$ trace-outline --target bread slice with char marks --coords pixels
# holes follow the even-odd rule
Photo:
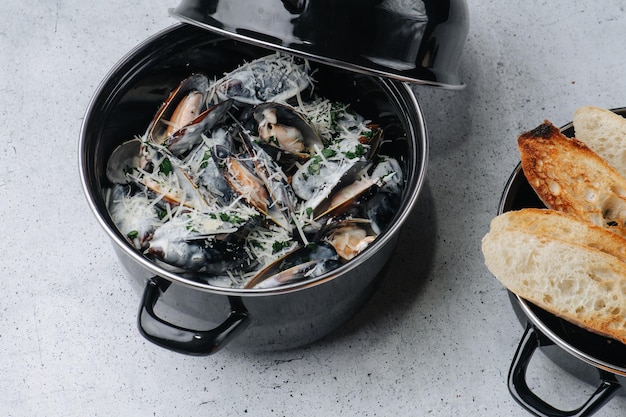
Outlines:
[[[536,128],[519,136],[518,145],[520,152],[522,169],[529,183],[543,202],[548,208],[567,213],[581,219],[586,220],[626,237],[626,180],[600,157],[582,142],[574,138],[569,138],[562,134],[559,129],[547,120]]]
[[[626,264],[614,256],[591,247],[517,229],[508,229],[488,232],[482,240],[482,249],[488,269],[504,286],[514,293],[547,311],[572,323],[626,344]]]
[[[611,255],[626,263],[626,239],[604,228],[564,213],[549,209],[524,208],[519,210],[506,212],[492,219],[490,226],[490,232],[498,232],[510,230],[520,230],[537,235],[546,236],[565,241],[591,247]]]
[[[573,123],[576,138],[584,143],[591,149],[600,156],[623,177],[626,177],[626,119],[610,110],[594,106],[585,106],[577,109],[574,114]]]

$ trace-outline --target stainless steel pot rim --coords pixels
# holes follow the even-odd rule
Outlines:
[[[82,185],[88,204],[102,227],[108,235],[125,254],[158,276],[187,287],[203,291],[236,296],[263,296],[283,294],[303,290],[335,279],[352,270],[365,261],[397,233],[414,206],[424,182],[428,157],[427,132],[422,111],[411,88],[403,83],[379,77],[375,77],[393,92],[395,99],[399,100],[400,96],[408,101],[404,104],[414,110],[412,115],[417,123],[407,123],[407,138],[415,137],[417,141],[415,151],[420,153],[414,156],[419,163],[415,165],[415,181],[408,183],[400,210],[401,214],[392,225],[355,259],[327,274],[306,281],[269,289],[245,289],[220,287],[203,283],[168,270],[150,261],[129,245],[119,232],[108,223],[100,212],[96,199],[101,197],[96,195],[87,182],[88,170],[88,162],[85,157],[85,146],[88,135],[89,115],[97,111],[96,101],[123,66],[147,45],[157,42],[166,35],[188,24],[178,23],[153,35],[125,54],[107,74],[98,86],[87,107],[86,114],[81,125],[79,147],[79,171]],[[220,37],[215,40],[227,39]],[[207,32],[207,38],[212,35]]]

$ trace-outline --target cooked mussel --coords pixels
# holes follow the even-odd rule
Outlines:
[[[351,260],[365,249],[368,245],[374,241],[378,234],[371,228],[371,222],[367,219],[349,218],[338,221],[334,221],[327,224],[321,232],[322,240],[330,244],[341,258],[347,261]]]
[[[270,202],[269,195],[263,183],[255,174],[250,166],[242,159],[233,154],[229,149],[221,145],[215,145],[213,148],[212,156],[226,181],[234,191],[241,195],[246,202],[263,213],[267,213]]]
[[[182,162],[170,154],[168,154],[162,149],[157,149],[147,146],[144,149],[144,153],[141,166],[136,168],[130,176],[134,181],[146,190],[155,194],[158,199],[161,199],[171,204],[185,206],[197,210],[203,210],[208,207],[208,203],[192,179],[182,166]]]
[[[245,286],[245,288],[270,288],[293,283],[319,276],[341,265],[341,262],[334,248],[329,244],[325,242],[313,243],[306,246],[302,246],[287,254],[267,266],[256,274]]]
[[[214,146],[212,155],[225,180],[235,192],[241,196],[246,202],[276,224],[286,229],[290,228],[289,221],[273,200],[264,183],[254,170],[254,166],[249,157],[247,160],[236,156],[227,148],[220,145]]]
[[[244,64],[215,82],[214,93],[218,100],[234,99],[239,102],[252,105],[270,101],[286,101],[300,93],[311,85],[312,81],[308,71],[307,62],[290,55],[282,55],[278,53],[266,56]]]
[[[181,82],[170,94],[158,110],[147,128],[146,135],[149,140],[156,144],[162,145],[168,137],[193,121],[201,114],[205,107],[207,93],[209,86],[208,78],[202,74],[192,74]]]
[[[223,119],[232,106],[233,100],[228,100],[215,105],[205,110],[197,117],[168,135],[164,142],[164,146],[168,148],[174,155],[184,155],[202,141],[202,134],[213,128],[219,121]]]
[[[317,132],[305,118],[292,107],[286,105],[273,102],[256,105],[253,115],[258,124],[258,137],[262,140],[288,153],[296,155],[301,158],[306,158],[314,153],[318,150],[323,148],[323,144],[322,140]]]
[[[256,261],[248,256],[239,243],[219,238],[214,238],[199,240],[191,240],[164,238],[155,236],[148,250],[148,254],[168,265],[176,267],[186,271],[201,272],[210,276],[226,274],[231,271],[237,271],[241,273],[251,270],[257,266]]]

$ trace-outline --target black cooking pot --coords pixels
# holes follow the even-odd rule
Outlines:
[[[526,409],[538,416],[590,416],[617,393],[621,385],[618,379],[626,375],[626,345],[616,341],[585,330],[566,321],[509,292],[510,299],[517,316],[526,329],[511,365],[508,380],[509,389],[514,398]],[[525,379],[526,370],[537,348],[551,345],[555,345],[568,354],[598,369],[600,380],[599,387],[580,408],[570,411],[562,411],[544,401],[530,390]],[[508,211],[524,208],[545,208],[525,177],[519,164],[508,181],[501,199],[498,214]],[[571,123],[562,127],[561,131],[567,136],[574,137],[574,129]],[[626,116],[626,108],[613,110],[622,116]]]
[[[403,83],[369,75],[360,74],[312,61],[317,93],[332,100],[349,103],[354,110],[384,127],[386,141],[380,152],[396,157],[401,163],[406,180],[401,205],[390,225],[372,245],[351,262],[316,279],[272,289],[231,289],[209,285],[190,273],[174,273],[162,268],[134,249],[118,231],[109,214],[103,197],[104,189],[110,185],[105,174],[106,163],[113,149],[122,142],[143,132],[160,104],[176,84],[190,73],[203,72],[210,77],[219,76],[244,62],[271,53],[268,49],[213,34],[188,24],[178,24],[155,35],[127,55],[107,76],[90,104],[82,127],[79,153],[81,177],[88,201],[98,220],[111,239],[122,265],[135,285],[142,288],[143,296],[138,320],[141,333],[156,344],[179,352],[199,355],[212,353],[229,343],[234,348],[253,350],[287,349],[307,344],[327,334],[351,317],[372,293],[382,269],[392,253],[401,227],[416,201],[424,179],[427,157],[427,138],[421,111],[411,89]]]

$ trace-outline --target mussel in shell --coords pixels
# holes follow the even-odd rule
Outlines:
[[[286,229],[290,227],[288,221],[275,203],[261,178],[255,173],[253,164],[249,165],[245,160],[234,155],[226,148],[217,144],[213,149],[213,157],[217,165],[222,173],[227,184],[249,204],[258,210],[269,219],[278,225]]]
[[[207,93],[209,86],[208,78],[202,74],[193,74],[182,81],[169,95],[158,110],[147,128],[146,135],[152,142],[159,145],[163,144],[168,137],[190,123],[198,117],[205,108]]]
[[[357,218],[349,218],[328,223],[321,232],[322,240],[332,245],[339,257],[348,262],[364,250],[374,241],[378,234],[372,229],[370,220]]]
[[[250,105],[254,105],[266,102],[274,102],[285,101],[300,93],[312,84],[307,62],[288,55],[282,55],[277,53],[257,59],[242,65],[215,82],[211,89],[218,101],[232,99]]]
[[[272,102],[256,105],[253,113],[254,117],[258,124],[258,136],[261,140],[286,152],[305,158],[313,154],[324,147],[323,143],[319,135],[306,119],[293,108],[289,106]]]
[[[136,168],[131,176],[132,179],[146,190],[152,193],[168,203],[178,206],[183,206],[197,210],[204,210],[209,207],[208,203],[191,177],[183,167],[181,162],[174,157],[148,147],[145,149],[149,152],[146,157],[151,161],[142,167]]]
[[[245,285],[245,288],[270,288],[293,283],[319,276],[336,268],[341,265],[336,250],[329,244],[322,242],[300,247],[278,259],[261,270]]]
[[[165,139],[164,146],[175,155],[183,155],[200,143],[202,139],[202,134],[213,128],[219,121],[223,119],[232,105],[233,101],[229,100],[215,105],[205,110],[197,117],[173,132]]]

